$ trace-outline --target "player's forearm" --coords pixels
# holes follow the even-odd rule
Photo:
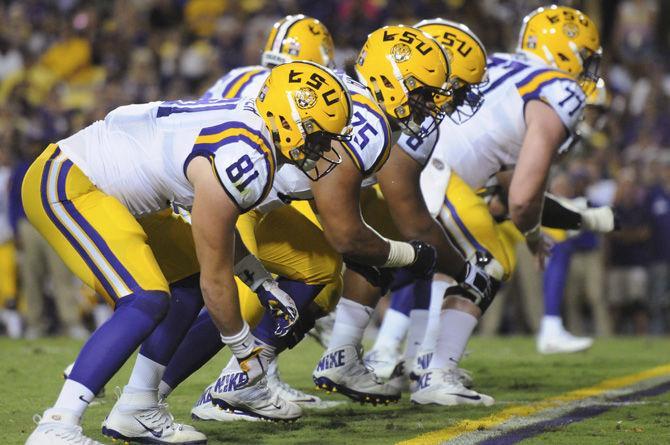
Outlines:
[[[224,336],[230,336],[239,332],[243,328],[243,323],[240,311],[237,288],[232,274],[221,274],[211,277],[203,273],[201,277],[200,283],[204,301],[212,320],[219,330]]]
[[[329,242],[338,253],[360,263],[377,266],[381,266],[385,264],[389,256],[390,247],[388,242],[375,231],[364,223],[360,223],[362,224],[354,229],[330,231],[326,229],[325,233]]]
[[[512,201],[511,196],[509,204],[510,218],[517,228],[523,233],[531,230],[540,223],[540,218],[542,210],[542,195],[540,198],[536,199],[516,201]]]

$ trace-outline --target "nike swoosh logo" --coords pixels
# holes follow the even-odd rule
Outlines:
[[[87,404],[90,404],[90,401],[86,400],[82,394],[81,396],[80,394],[79,399]]]
[[[450,395],[454,395],[459,397],[466,398],[472,400],[480,400],[481,398],[479,395],[475,396],[466,395],[462,394],[454,393],[450,393]]]
[[[136,417],[135,418],[135,419],[140,425],[144,427],[146,431],[150,432],[153,436],[157,438],[161,438],[162,436],[162,431],[157,431],[147,426]]]

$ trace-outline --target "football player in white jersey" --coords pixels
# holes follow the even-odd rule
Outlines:
[[[564,225],[607,231],[613,228],[612,211],[579,213],[572,212],[547,199],[547,206],[558,210],[558,214],[542,210],[545,199],[545,188],[550,166],[556,156],[570,145],[573,131],[582,111],[586,92],[595,85],[597,65],[601,52],[597,30],[593,22],[581,12],[571,8],[554,6],[538,9],[525,18],[522,26],[518,54],[493,54],[488,63],[489,82],[482,90],[484,98],[481,108],[472,118],[457,125],[447,121],[442,123],[435,150],[422,175],[422,189],[431,212],[437,216],[467,257],[477,257],[501,269],[506,279],[514,269],[514,236],[524,236],[531,251],[542,261],[547,247],[540,231],[540,223],[557,227]],[[479,319],[492,299],[473,299],[447,280],[441,289],[449,288],[440,320],[435,351],[422,351],[414,362],[417,383],[413,386],[412,401],[423,404],[492,404],[493,398],[464,388],[455,371],[469,338]],[[498,175],[502,183],[507,183],[510,222],[500,225],[494,221],[484,201],[473,192],[483,187],[503,169],[508,172]],[[401,138],[399,145],[411,150],[419,146],[415,140]]]
[[[118,107],[101,120],[47,148],[29,168],[22,186],[22,198],[28,219],[45,237],[75,274],[116,308],[114,314],[84,345],[54,406],[46,411],[26,443],[30,445],[99,444],[83,435],[80,419],[93,397],[141,344],[140,351],[129,382],[103,425],[103,434],[116,439],[161,444],[205,444],[206,436],[189,426],[175,423],[165,404],[158,401],[158,384],[170,358],[205,301],[221,337],[241,363],[247,385],[254,385],[264,373],[248,324],[242,319],[233,275],[235,223],[240,215],[257,206],[269,193],[279,164],[294,163],[306,171],[323,166],[321,158],[333,139],[345,140],[351,118],[351,99],[341,80],[327,69],[309,62],[296,62],[276,68],[267,79],[257,99],[156,102]],[[192,209],[192,228],[171,213],[170,202]],[[291,299],[270,287],[271,298],[287,302]]]
[[[376,176],[380,188],[365,196],[364,214],[373,227],[382,233],[398,233],[400,237],[422,239],[437,247],[438,255],[437,271],[455,277],[474,298],[487,298],[495,292],[496,282],[490,279],[483,267],[472,267],[470,262],[461,270],[456,267],[463,264],[461,254],[455,251],[445,231],[429,212],[420,189],[420,175],[426,160],[432,152],[437,135],[436,120],[428,119],[428,125],[405,128],[400,139],[424,141],[417,149],[395,148],[386,164]],[[386,279],[386,272],[380,269],[375,280],[374,271],[350,262],[345,275],[345,292],[337,308],[335,323],[328,347],[313,373],[314,380],[318,387],[328,390],[335,390],[359,401],[370,401],[360,387],[360,376],[348,370],[362,365],[362,357],[341,353],[360,343],[374,307],[383,293],[383,288],[401,286],[404,282],[396,277],[393,283]],[[390,117],[397,120],[410,113],[405,107],[413,102],[404,103],[398,98],[402,88],[413,85],[414,77],[424,66],[414,66],[412,57],[422,50],[420,41],[396,28],[390,28],[369,35],[357,61],[356,68],[359,77],[373,93]],[[440,47],[448,56],[451,68],[446,87],[447,95],[436,99],[441,108],[440,118],[459,119],[465,108],[476,107],[477,86],[485,77],[485,51],[475,36],[466,42],[452,40],[444,43],[445,36],[439,36]],[[379,58],[379,48],[387,48],[392,57],[392,64]],[[480,55],[469,59],[452,54],[459,50]],[[427,303],[430,296],[425,290],[419,297]],[[390,384],[396,396],[400,398],[400,388]]]

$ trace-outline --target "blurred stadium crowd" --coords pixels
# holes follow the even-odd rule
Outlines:
[[[19,196],[21,178],[28,164],[46,145],[76,131],[122,104],[199,96],[226,71],[237,66],[257,64],[269,28],[282,15],[301,12],[321,19],[334,35],[337,65],[349,70],[367,33],[387,23],[413,24],[423,18],[442,17],[468,24],[481,38],[489,52],[514,50],[520,18],[543,2],[532,0],[415,0],[411,2],[387,0],[276,0],[87,0],[5,0],[0,3],[0,159],[0,324],[7,335],[33,338],[57,332],[81,338],[107,314],[94,295],[86,295],[55,254],[23,217]],[[582,141],[556,170],[550,187],[555,194],[571,197],[584,196],[597,205],[612,204],[620,214],[621,231],[604,238],[587,233],[560,241],[548,266],[560,261],[569,263],[565,284],[565,311],[571,331],[609,335],[614,333],[663,334],[670,332],[670,33],[670,2],[653,0],[563,1],[588,13],[600,26],[604,50],[602,70],[609,92],[602,106],[590,108],[581,126]],[[527,259],[521,258],[516,279],[483,319],[482,333],[535,331],[542,312],[542,278]]]

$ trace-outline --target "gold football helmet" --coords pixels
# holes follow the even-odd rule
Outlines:
[[[548,64],[573,76],[588,95],[598,79],[598,69],[602,51],[597,27],[590,18],[580,11],[569,7],[553,5],[549,7],[540,7],[525,17],[519,34],[518,50],[535,55],[543,60]]]
[[[486,81],[487,54],[484,46],[479,39],[466,25],[440,18],[419,21],[414,27],[427,33],[437,40],[443,47],[449,59],[451,74],[449,81],[451,93],[447,101],[446,112],[455,123],[462,123],[471,118],[481,106],[484,98],[478,87]]]
[[[328,30],[319,20],[300,14],[287,16],[275,23],[271,31],[262,54],[261,61],[262,66],[270,67],[297,60],[308,60],[334,69],[334,45],[331,35]]]
[[[357,59],[355,67],[359,80],[370,90],[377,101],[385,111],[399,126],[404,133],[422,138],[434,131],[445,114],[443,108],[449,95],[449,85],[450,69],[447,56],[440,44],[429,35],[415,28],[400,25],[382,27],[369,35]],[[427,126],[422,127],[422,122],[427,118],[432,119]]]
[[[341,160],[338,152],[332,148],[333,156],[326,156],[325,153],[330,152],[332,140],[349,140],[351,131],[352,102],[348,91],[342,80],[329,69],[312,62],[304,61],[297,61],[280,65],[272,69],[261,89],[256,101],[256,105],[272,134],[274,144],[281,154],[295,164],[312,180],[316,180],[328,174]]]

